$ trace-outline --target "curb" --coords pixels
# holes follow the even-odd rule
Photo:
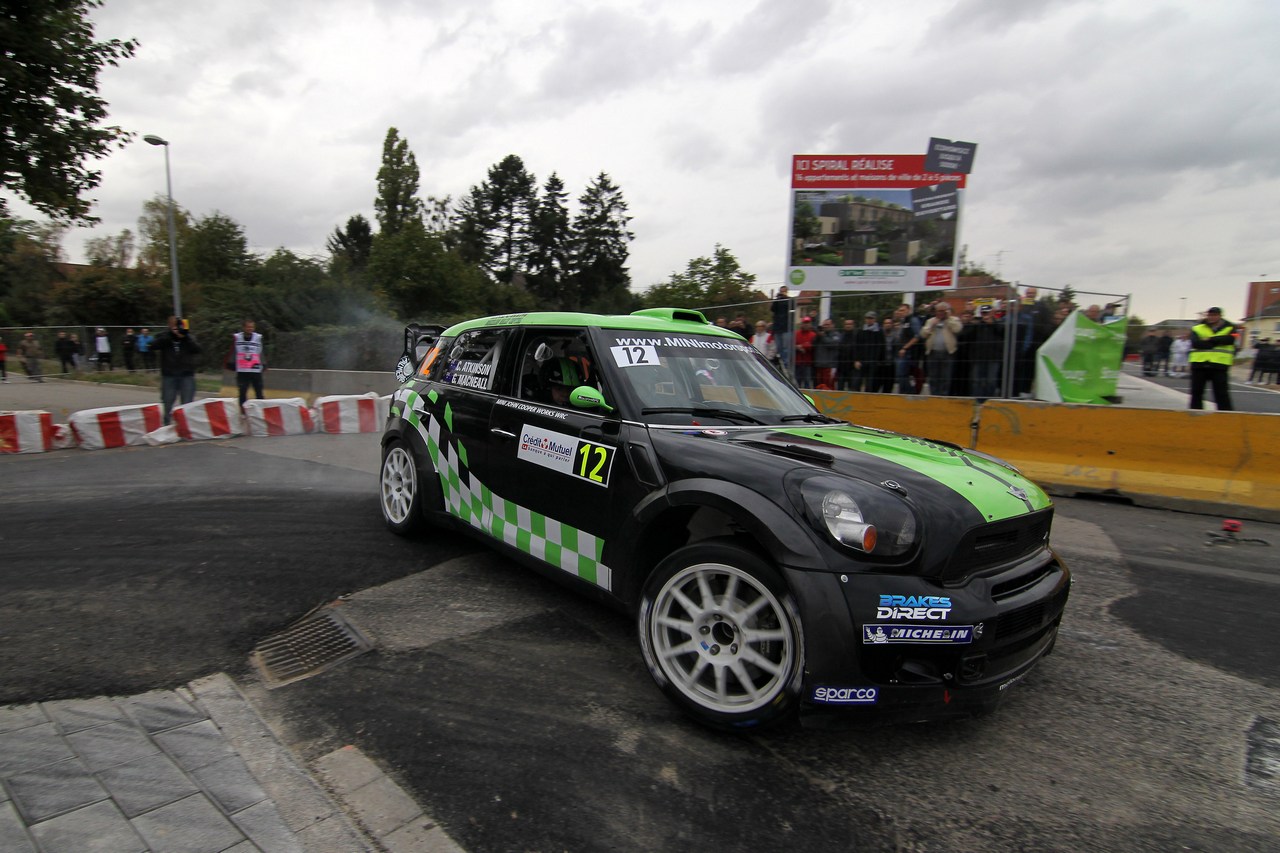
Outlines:
[[[406,792],[359,749],[349,744],[312,762],[323,786],[278,738],[233,680],[223,672],[190,683],[187,687],[276,804],[279,812],[308,853],[383,851],[387,853],[466,853]]]

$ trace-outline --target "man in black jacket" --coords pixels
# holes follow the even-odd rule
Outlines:
[[[864,317],[864,324],[856,331],[855,348],[856,366],[858,373],[855,387],[850,390],[870,392],[874,389],[874,382],[884,350],[884,335],[878,320],[877,311],[867,311]]]
[[[153,346],[159,357],[161,380],[161,397],[165,425],[169,424],[175,400],[180,398],[182,405],[191,402],[195,395],[196,356],[203,351],[190,332],[186,322],[171,315],[168,319],[168,329],[156,335]]]

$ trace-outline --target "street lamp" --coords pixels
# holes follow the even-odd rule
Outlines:
[[[182,318],[178,267],[176,249],[175,223],[169,160],[169,141],[155,135],[146,135],[142,138],[149,144],[163,146],[165,150],[166,179],[168,202],[168,227],[171,263],[173,309],[175,317]]]

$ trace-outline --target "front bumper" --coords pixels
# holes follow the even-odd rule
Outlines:
[[[948,586],[920,577],[862,573],[834,574],[787,570],[787,579],[796,596],[804,624],[806,664],[800,710],[807,723],[816,717],[842,715],[888,722],[933,720],[982,713],[996,708],[1012,686],[1052,650],[1070,589],[1070,572],[1051,550],[1044,549],[997,573],[972,575],[963,584]]]

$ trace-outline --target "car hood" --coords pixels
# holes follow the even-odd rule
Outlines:
[[[864,481],[897,483],[906,493],[929,491],[934,483],[963,498],[987,523],[1049,508],[1052,502],[1042,490],[1016,470],[987,455],[968,451],[947,443],[847,424],[834,424],[829,426],[746,429],[736,428],[665,431],[670,438],[656,442],[667,447],[663,459],[682,468],[697,467],[698,457],[710,462],[718,455],[707,442],[734,449],[740,459],[742,448],[750,448],[792,465],[800,464],[823,468]],[[702,442],[703,454],[693,449],[689,442]]]

